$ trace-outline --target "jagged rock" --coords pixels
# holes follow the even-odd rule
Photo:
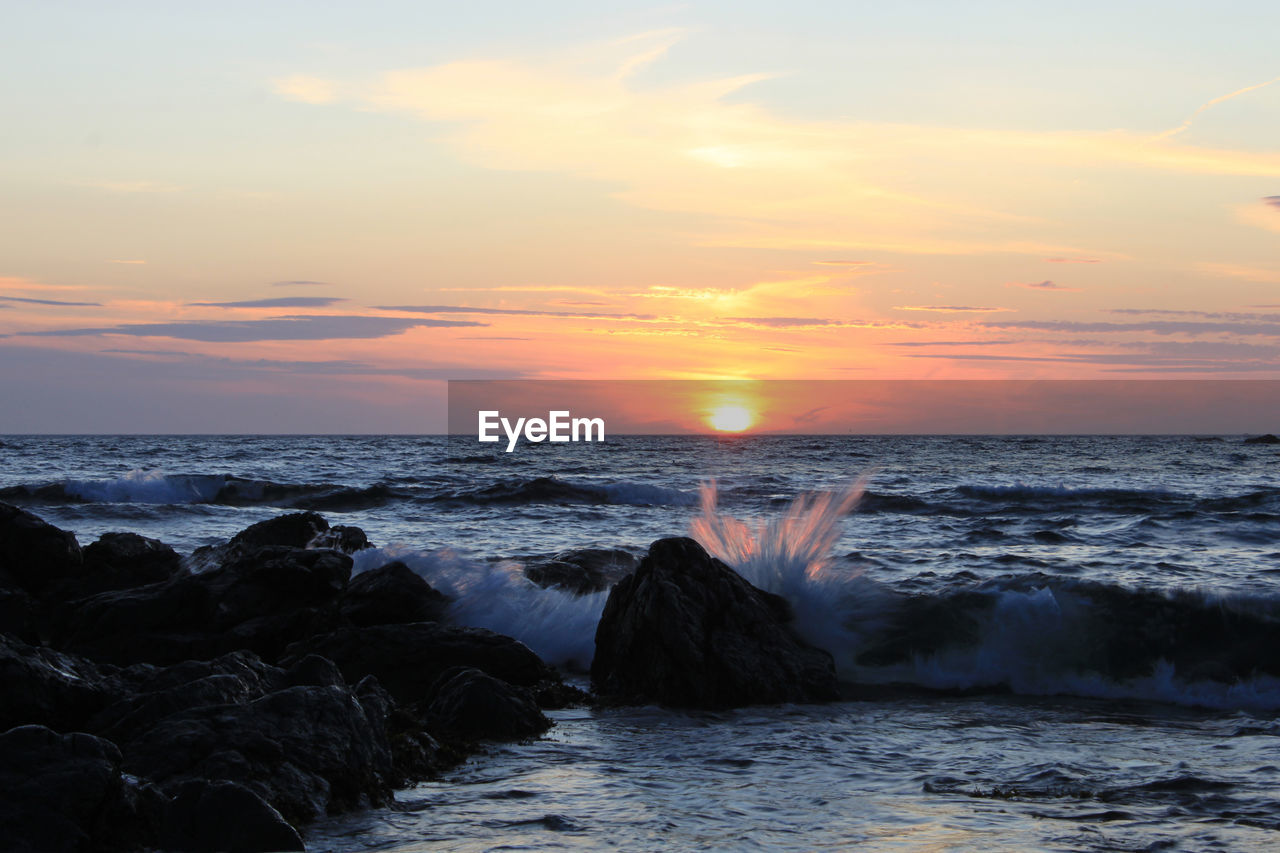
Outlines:
[[[1264,435],[1246,438],[1243,443],[1249,445],[1273,445],[1280,444],[1280,438],[1273,434],[1266,434]]]
[[[426,716],[433,731],[468,740],[493,739],[512,740],[536,736],[552,726],[528,690],[514,686],[471,667],[455,667],[441,674],[433,691],[434,695],[426,707]]]
[[[121,663],[146,662],[165,664],[190,659],[208,659],[233,650],[247,649],[273,661],[289,643],[338,625],[337,602],[350,576],[352,558],[335,551],[281,547],[262,548],[221,568],[139,588],[99,594],[80,602],[59,637],[62,647],[98,660]]]
[[[167,810],[161,832],[161,844],[165,849],[185,853],[273,853],[277,851],[304,851],[305,847],[298,833],[276,810],[254,793],[239,785],[225,781],[192,780],[178,787]]]
[[[289,647],[281,663],[286,665],[308,654],[319,654],[335,662],[349,682],[372,674],[398,702],[413,704],[430,699],[432,685],[444,671],[455,666],[469,666],[513,684],[530,688],[543,682],[559,682],[559,676],[529,649],[514,639],[482,629],[428,622],[422,623],[346,628],[299,642]]]
[[[351,581],[343,597],[340,609],[343,616],[354,625],[361,626],[437,621],[443,618],[449,599],[431,586],[402,562],[394,561],[381,567],[355,576]]]
[[[127,771],[150,779],[167,791],[178,791],[183,782],[205,779],[234,781],[262,797],[291,822],[308,821],[326,813],[385,804],[397,780],[385,723],[390,701],[371,684],[358,693],[344,687],[295,686],[276,691],[248,703],[198,707],[172,715],[124,743]]]
[[[634,571],[638,564],[637,558],[629,552],[619,549],[586,548],[560,552],[548,559],[534,559],[526,562],[524,571],[526,576],[541,587],[559,587],[578,594],[583,594],[604,590]]]
[[[755,588],[690,538],[672,538],[655,541],[635,572],[613,587],[596,631],[596,652],[590,673],[598,694],[623,701],[652,701],[675,706],[718,708],[767,703],[824,701],[838,698],[837,680],[831,655],[802,641],[789,624],[793,616],[786,600]]]
[[[349,554],[368,548],[372,546],[365,532],[360,527],[344,525],[336,525],[319,534],[308,543],[308,547],[315,548],[331,548]]]
[[[80,595],[109,590],[134,587],[168,580],[181,570],[181,558],[171,547],[157,540],[126,532],[106,533],[83,549],[84,571],[84,582],[88,587]]]
[[[27,592],[39,594],[50,584],[66,578],[77,577],[83,573],[83,555],[74,535],[49,524],[33,514],[12,505],[0,503],[0,587],[11,587],[15,585]],[[12,580],[8,583],[3,582],[6,576]]]
[[[128,695],[130,687],[116,667],[98,665],[79,657],[24,643],[12,637],[0,634],[0,731],[27,724],[42,724],[61,731],[84,730],[90,719],[107,707]]]
[[[11,853],[71,851],[127,851],[153,846],[154,829],[165,806],[164,797],[154,789],[132,782],[121,775],[121,752],[110,741],[82,733],[60,734],[38,724],[11,728],[0,737],[0,848]]]

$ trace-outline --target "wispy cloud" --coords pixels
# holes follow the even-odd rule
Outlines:
[[[955,305],[901,305],[892,307],[896,310],[926,312],[951,313],[986,313],[1015,311],[1016,309],[1004,307],[990,307]]]
[[[339,96],[338,87],[332,81],[319,77],[302,74],[295,74],[270,81],[273,91],[288,100],[311,104],[326,104],[337,100]]]
[[[119,265],[146,265],[148,261],[141,259],[112,259],[107,263]]]
[[[1167,139],[1185,132],[1201,114],[1214,106],[1246,94],[1269,86],[1280,81],[1280,77],[1276,77],[1264,82],[1243,87],[1227,94],[1215,98],[1201,105],[1185,120],[1179,125],[1158,135],[1156,139]]]
[[[324,307],[348,300],[340,297],[280,297],[254,300],[249,300],[226,302],[191,302],[185,304],[192,307],[245,308],[297,308]]]
[[[329,282],[308,280],[283,280],[270,283],[276,287],[284,287],[303,286],[307,287],[316,286],[329,286]]]
[[[154,323],[130,323],[102,327],[43,330],[17,333],[26,336],[51,337],[78,337],[108,335],[120,335],[136,337],[162,337],[207,342],[233,343],[263,341],[366,339],[389,337],[419,327],[481,327],[489,324],[479,322],[416,318],[400,318],[368,316],[305,315],[258,320]]]
[[[1199,270],[1217,276],[1237,278],[1249,281],[1265,283],[1280,283],[1280,270],[1275,270],[1229,263],[1203,263],[1196,265]]]
[[[150,194],[173,193],[183,191],[185,187],[178,185],[146,180],[136,181],[82,181],[77,183],[78,186],[111,192],[131,194]]]
[[[1047,263],[1066,264],[1094,264],[1101,263],[1103,259],[1086,257],[1050,257],[1044,259]]]
[[[0,296],[0,300],[11,302],[48,306],[77,307],[100,307],[101,303],[97,302],[77,301],[67,301],[24,297],[6,296]]]
[[[1013,328],[1056,332],[1091,333],[1137,333],[1146,332],[1161,335],[1188,335],[1193,336],[1213,334],[1280,336],[1280,322],[1225,322],[1162,321],[1156,320],[1138,323],[1118,323],[1094,321],[1010,321],[985,321],[980,324],[985,327],[1006,329]]]
[[[446,314],[450,313],[550,317],[569,319],[608,319],[642,321],[650,321],[658,319],[655,315],[630,313],[583,312],[575,311],[553,311],[530,309],[514,309],[443,305],[401,305],[397,306],[373,306],[378,310],[424,314]]]
[[[1074,291],[1078,292],[1079,288],[1071,288],[1057,283],[1051,280],[1046,280],[1038,282],[1010,282],[1005,286],[1037,290],[1047,291],[1070,292]]]
[[[1274,196],[1267,196],[1262,199],[1263,203],[1273,208],[1280,209],[1280,195],[1276,195]]]

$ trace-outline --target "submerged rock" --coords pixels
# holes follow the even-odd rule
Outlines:
[[[525,563],[524,574],[536,584],[543,587],[559,587],[580,595],[607,589],[622,578],[634,571],[639,562],[633,554],[621,549],[586,548],[560,552],[549,558],[529,560]]]
[[[689,538],[669,538],[654,542],[636,572],[614,585],[597,628],[595,656],[590,673],[597,694],[621,701],[656,702],[673,706],[719,708],[768,703],[825,701],[838,698],[837,678],[831,655],[802,641],[791,627],[792,613],[785,599],[757,589]]]
[[[352,624],[359,627],[383,624],[399,624],[442,620],[450,599],[434,588],[400,561],[394,561],[379,568],[359,574],[352,579],[343,597],[340,607],[341,614]]]

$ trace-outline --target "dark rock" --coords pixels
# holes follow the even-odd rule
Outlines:
[[[552,726],[528,690],[509,684],[470,667],[457,667],[442,673],[434,689],[434,695],[426,707],[426,716],[432,731],[471,741],[485,739],[514,740],[537,736]]]
[[[289,643],[318,632],[330,630],[338,624],[337,602],[350,576],[352,558],[335,551],[279,547],[264,548],[236,559],[221,568],[129,590],[103,593],[80,602],[58,637],[63,648],[100,660],[121,663],[145,662],[167,664],[189,659],[208,659],[236,649],[248,649],[273,661]]]
[[[125,743],[126,769],[176,793],[184,782],[203,779],[228,780],[244,786],[269,802],[290,822],[307,821],[326,813],[386,804],[396,780],[385,720],[389,698],[356,694],[344,687],[296,686],[273,692],[246,704],[204,706],[174,714]]]
[[[12,637],[0,636],[0,731],[27,724],[47,725],[61,731],[84,730],[92,717],[129,694],[130,688],[118,669],[110,666],[99,666],[85,659],[24,643]]]
[[[157,540],[130,533],[105,533],[104,535],[83,549],[85,589],[80,596],[102,591],[134,587],[168,580],[181,570],[181,558],[171,547]]]
[[[342,615],[355,626],[362,626],[437,621],[443,618],[449,602],[448,597],[436,590],[399,560],[355,576],[348,586],[340,607]]]
[[[262,549],[275,548],[306,548],[315,540],[330,530],[327,520],[317,512],[296,512],[282,515],[256,523],[238,533],[227,542],[197,548],[191,555],[191,565],[201,570],[225,566],[233,561],[247,557]]]
[[[83,555],[74,535],[49,524],[33,514],[12,505],[0,503],[0,576],[7,576],[26,592],[40,593],[51,583],[67,578],[81,576],[83,569]],[[0,586],[13,586],[1,582]]]
[[[9,729],[0,738],[0,848],[11,853],[62,851],[124,851],[153,846],[153,829],[164,806],[164,797],[152,788],[136,784],[121,776],[121,752],[109,741],[82,733],[60,734],[38,724]]]
[[[1280,438],[1273,434],[1266,434],[1264,435],[1246,438],[1243,443],[1249,445],[1273,445],[1280,444]]]
[[[344,525],[336,525],[319,534],[308,543],[308,547],[315,548],[327,548],[339,550],[349,555],[372,546],[365,533],[360,527]]]
[[[685,537],[654,541],[636,572],[613,587],[596,631],[596,654],[591,669],[593,685],[598,694],[623,701],[652,701],[675,706],[717,708],[767,703],[824,701],[838,698],[837,680],[831,655],[802,641],[789,624],[793,616],[786,600],[755,588],[720,561],[708,555],[698,543]]]
[[[529,649],[514,639],[485,630],[428,622],[400,625],[386,625],[341,629],[328,635],[313,637],[290,646],[281,662],[286,666],[308,654],[319,654],[335,662],[350,683],[372,674],[398,702],[414,704],[430,698],[432,685],[444,671],[456,666],[469,666],[513,684],[532,688],[542,682],[559,682],[559,676]]]
[[[304,851],[305,847],[297,831],[273,808],[258,796],[240,785],[224,781],[193,780],[178,787],[167,810],[161,833],[161,844],[165,849],[187,853],[271,853],[275,851]]]
[[[589,548],[561,552],[548,559],[534,559],[526,562],[524,572],[530,580],[542,587],[559,587],[578,594],[583,594],[604,590],[634,571],[638,564],[637,558],[626,550]]]

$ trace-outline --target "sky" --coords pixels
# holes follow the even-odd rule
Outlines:
[[[447,379],[1280,379],[1280,6],[1273,3],[1079,3],[1055,9],[1009,2],[432,3],[0,3],[0,400],[0,432],[443,432]]]

